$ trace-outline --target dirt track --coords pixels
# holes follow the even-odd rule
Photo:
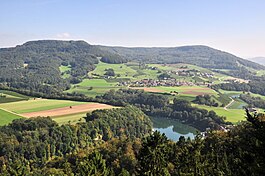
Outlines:
[[[45,117],[49,116],[51,117],[60,116],[64,115],[75,114],[79,113],[92,111],[98,109],[108,109],[113,108],[113,106],[104,104],[96,103],[88,103],[90,104],[85,104],[73,106],[70,108],[69,106],[62,108],[60,108],[49,110],[40,111],[36,112],[27,113],[19,114],[25,117],[34,117],[41,116]]]

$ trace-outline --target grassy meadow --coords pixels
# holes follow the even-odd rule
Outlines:
[[[217,115],[226,117],[226,121],[233,122],[231,123],[236,123],[240,121],[245,120],[245,111],[242,109],[228,109],[226,110],[222,107],[212,107],[204,105],[201,105],[193,104],[193,106],[204,109],[209,110],[207,111],[213,110]]]
[[[6,125],[7,124],[11,122],[15,119],[22,118],[22,116],[15,114],[11,112],[9,112],[0,108],[0,126]]]
[[[43,99],[31,99],[27,101],[23,101],[8,103],[0,104],[0,108],[8,110],[18,114],[23,113],[35,112],[40,111],[53,109],[65,107],[70,106],[78,105],[88,103],[86,102],[80,102],[65,100],[44,99]]]

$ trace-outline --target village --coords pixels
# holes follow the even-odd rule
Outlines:
[[[151,79],[144,79],[137,81],[131,81],[121,82],[117,85],[120,86],[138,87],[148,87],[165,86],[171,87],[176,86],[191,86],[195,85],[194,83],[190,82],[182,81],[178,81],[174,78],[170,78],[172,79],[157,80]]]

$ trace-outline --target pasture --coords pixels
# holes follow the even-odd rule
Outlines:
[[[207,111],[213,110],[217,115],[226,117],[226,121],[233,122],[231,123],[236,123],[240,121],[245,120],[245,111],[242,109],[228,109],[226,110],[222,107],[212,107],[204,105],[201,105],[193,104],[193,106],[204,109],[209,110]]]
[[[83,122],[85,121],[84,117],[86,117],[86,113],[75,113],[77,114],[72,114],[60,116],[53,117],[52,119],[58,123],[59,124],[65,124],[69,123],[74,124],[78,122]]]
[[[66,91],[67,92],[73,93],[74,92],[81,93],[87,96],[94,97],[100,95],[102,95],[111,89],[117,89],[122,87],[117,87],[117,82],[107,82],[106,80],[102,79],[84,79],[81,83],[74,85],[73,84],[71,89]]]
[[[2,108],[19,114],[33,112],[41,111],[46,110],[54,109],[59,108],[66,107],[83,104],[85,104],[88,102],[80,102],[67,100],[63,100],[45,99],[31,99],[27,101],[23,101],[8,103],[0,104],[0,108]]]
[[[79,102],[66,100],[38,99],[30,99],[32,100],[0,104],[0,121],[1,119],[0,125],[4,125],[10,123],[14,119],[25,117],[25,118],[41,116],[45,117],[49,116],[60,124],[64,124],[69,122],[74,123],[84,120],[82,118],[87,114],[85,113],[98,109],[109,109],[114,107],[109,105],[104,104],[88,102]]]
[[[66,72],[71,70],[71,66],[69,65],[70,66],[65,66],[61,65],[59,68],[60,72],[61,72],[62,78],[69,78],[70,76],[70,74]]]
[[[22,116],[15,114],[11,112],[5,111],[7,110],[0,109],[0,126],[2,126],[7,124],[11,122],[15,119],[22,118]]]
[[[0,103],[6,103],[20,101],[24,100],[28,100],[30,97],[22,95],[18,93],[6,90],[0,90]]]
[[[86,112],[92,111],[98,109],[109,109],[114,107],[106,104],[94,103],[85,103],[87,104],[82,104],[78,105],[70,106],[60,108],[48,109],[50,110],[37,111],[26,113],[21,113],[22,116],[30,118],[31,117],[36,117],[40,116],[44,117],[48,116],[50,117],[63,116],[71,114],[85,113]]]
[[[96,69],[90,72],[89,71],[89,76],[93,76],[96,77],[96,75],[100,76],[104,76],[104,75],[106,71],[104,70],[111,68],[113,69],[116,75],[119,74],[120,76],[120,78],[126,78],[130,77],[131,78],[137,73],[136,70],[133,69],[125,64],[110,64],[104,63],[100,61],[98,62],[100,63],[96,64]]]

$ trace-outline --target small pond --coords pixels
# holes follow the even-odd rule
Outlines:
[[[183,124],[176,120],[164,118],[158,117],[150,117],[153,123],[153,128],[154,132],[156,130],[160,132],[161,133],[165,133],[166,136],[170,139],[174,141],[178,141],[180,136],[184,136],[186,138],[191,137],[189,138],[194,139],[195,135],[197,134],[198,130],[193,127]]]

